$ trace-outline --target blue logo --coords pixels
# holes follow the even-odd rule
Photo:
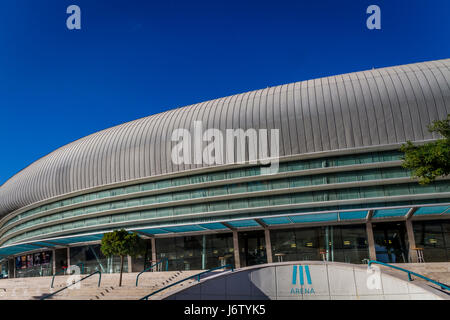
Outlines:
[[[311,275],[310,273],[309,266],[305,264],[304,268],[305,272],[303,272],[303,267],[304,266],[300,265],[298,267],[295,265],[293,266],[292,279],[292,285],[295,286],[297,285],[297,278],[299,278],[299,284],[300,288],[295,288],[295,287],[291,289],[291,294],[313,294],[315,293],[314,288],[311,287],[312,283]],[[305,287],[305,276],[306,278],[307,287]]]

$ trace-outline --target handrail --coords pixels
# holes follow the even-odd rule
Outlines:
[[[52,280],[50,288],[53,288],[55,276],[68,269],[67,267],[62,267],[61,270],[56,273],[52,276]],[[81,263],[76,264],[76,266],[81,265],[81,270],[82,268],[81,274],[85,273],[84,272],[84,263],[80,262]]]
[[[57,291],[50,294],[46,295],[39,299],[42,300],[47,299],[47,298],[52,296],[70,287],[75,284],[84,280],[98,273],[99,275],[98,287],[100,287],[101,279],[101,272],[99,271],[95,271],[87,276]]]
[[[168,269],[168,259],[164,257],[165,258],[160,259],[160,261],[150,266],[149,268],[145,269],[137,275],[136,280],[136,288],[138,285],[138,281],[141,274],[147,271],[148,271],[154,267],[160,264],[165,261],[166,261],[166,272]]]
[[[449,290],[450,292],[450,287],[442,283],[436,281],[424,276],[409,270],[395,266],[385,263],[373,260],[368,261],[368,268],[370,268],[371,264],[374,263],[393,268],[394,269],[402,271],[407,273],[408,275],[408,280],[412,282],[411,274],[415,276],[423,279],[439,286],[443,289],[445,290]]]
[[[149,297],[164,290],[168,288],[176,285],[192,278],[197,278],[198,282],[200,282],[200,279],[201,275],[211,272],[218,269],[222,269],[224,268],[231,267],[231,268],[232,273],[234,270],[234,266],[230,264],[226,265],[217,267],[207,270],[195,275],[193,275],[178,281],[160,289],[153,292],[147,295],[140,299],[141,300],[148,300]]]

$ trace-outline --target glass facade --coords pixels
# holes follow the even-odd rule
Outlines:
[[[280,163],[279,176],[289,172],[292,177],[278,178],[272,174],[268,180],[261,172],[261,167],[257,166],[174,178],[89,193],[43,205],[14,216],[4,222],[0,237],[8,239],[2,244],[8,244],[44,234],[69,231],[81,228],[98,226],[129,221],[136,221],[164,217],[182,217],[189,214],[203,213],[250,208],[311,203],[313,209],[315,202],[383,197],[449,191],[449,182],[439,182],[425,187],[410,183],[394,184],[375,183],[378,186],[365,186],[349,188],[345,183],[362,183],[366,181],[385,180],[409,177],[409,172],[393,163],[386,167],[373,169],[360,167],[355,170],[354,165],[367,165],[373,163],[400,160],[401,153],[397,151],[385,151],[316,159],[292,161]],[[270,196],[258,196],[257,192],[276,191],[284,194]],[[327,173],[304,172],[312,169],[320,169],[333,170]],[[220,202],[217,196],[226,196],[230,198]],[[194,201],[195,203],[186,205],[182,201]],[[300,189],[315,187],[317,191]],[[116,197],[125,195],[126,199],[118,200]],[[241,198],[241,193],[246,193],[249,197]],[[235,180],[243,178],[248,179],[242,182]],[[333,189],[328,188],[329,183],[334,185]],[[65,221],[76,217],[77,221]],[[300,188],[294,192],[291,188]],[[97,201],[94,206],[91,201]],[[210,183],[220,184],[215,186]],[[189,187],[188,191],[183,186]]]
[[[374,237],[376,254],[377,261],[389,263],[405,263],[409,262],[409,245],[407,241],[405,222],[401,221],[402,222],[377,223],[372,225]]]
[[[44,205],[38,207],[19,214],[7,221],[4,226],[27,217],[43,212],[48,211],[75,204],[117,196],[128,194],[132,195],[140,192],[158,190],[171,187],[196,184],[247,177],[257,176],[261,176],[261,168],[257,167],[249,167],[251,168],[238,169],[177,178],[168,179],[136,185],[100,191],[70,198]],[[400,160],[402,155],[399,151],[387,151],[383,152],[379,152],[333,157],[326,159],[320,159],[304,160],[280,163],[279,172],[289,172],[330,167],[348,166],[362,164],[391,161]]]
[[[365,259],[369,259],[368,245],[365,225],[348,225],[344,226],[326,226],[306,228],[270,230],[273,260],[274,262],[308,260],[318,260],[342,262],[353,263],[363,263]]]
[[[446,181],[438,181],[433,184],[425,186],[420,186],[416,183],[396,184],[392,184],[384,186],[376,186],[336,189],[321,191],[311,191],[295,193],[286,188],[286,194],[273,196],[255,197],[242,198],[235,200],[219,201],[209,202],[207,197],[201,197],[203,202],[197,204],[172,206],[152,209],[141,211],[136,211],[119,214],[99,216],[83,219],[83,214],[78,215],[81,220],[65,223],[59,222],[62,217],[50,218],[57,220],[57,224],[39,228],[33,225],[33,220],[26,224],[20,225],[5,232],[3,236],[6,236],[14,232],[33,226],[35,230],[25,232],[20,235],[12,238],[3,244],[7,244],[31,237],[49,233],[67,231],[85,227],[92,227],[98,225],[106,225],[110,223],[122,222],[164,217],[174,217],[192,214],[250,208],[269,207],[274,207],[282,205],[310,204],[311,208],[317,202],[344,200],[353,200],[369,198],[386,198],[390,196],[410,195],[445,192],[450,191],[450,184]],[[96,211],[94,209],[91,213],[95,215]],[[66,213],[60,213],[57,215],[63,215]]]
[[[240,259],[241,267],[267,263],[267,259],[265,237],[264,231],[257,230],[259,231],[253,231],[239,232],[238,237],[240,252]]]
[[[92,245],[75,247],[70,247],[70,261],[71,265],[79,265],[80,271],[84,274],[89,274],[95,271],[100,271],[103,273],[116,273],[120,272],[120,257],[116,256],[110,257],[105,257],[100,249],[100,244],[96,244]],[[124,260],[123,271],[128,273],[128,262],[126,256]]]
[[[369,258],[365,225],[361,224],[366,219],[368,207],[374,210],[373,223],[377,259],[386,262],[409,262],[408,246],[404,222],[394,223],[382,222],[384,218],[403,219],[408,208],[380,210],[384,207],[445,203],[450,202],[450,188],[450,180],[441,180],[424,186],[410,179],[410,173],[399,165],[402,153],[395,151],[384,151],[314,159],[281,162],[278,173],[267,175],[257,166],[169,178],[82,194],[43,205],[5,218],[0,227],[0,242],[3,247],[32,239],[48,238],[92,232],[99,233],[112,228],[131,228],[157,235],[156,244],[156,259],[169,258],[169,270],[196,270],[213,268],[225,264],[234,264],[234,251],[232,233],[223,225],[217,229],[218,234],[158,237],[165,233],[189,232],[215,230],[211,225],[231,220],[239,224],[238,219],[267,219],[266,224],[276,228],[270,230],[273,261],[315,260],[360,263]],[[425,248],[425,261],[449,261],[450,240],[448,222],[414,222],[416,245]],[[100,251],[100,245],[70,247],[70,261],[72,265],[81,264],[85,274],[97,270],[108,273],[119,272],[120,257],[105,258]],[[243,229],[250,226],[237,226],[241,267],[268,262],[264,231]],[[133,272],[139,272],[150,266],[153,261],[151,243],[148,239],[147,252],[142,256],[133,258]],[[40,265],[29,267],[25,256],[26,267],[16,268],[18,276],[49,274],[51,268]],[[67,249],[56,249],[54,258],[57,272],[67,265]],[[322,227],[297,227],[309,222],[322,222]],[[296,228],[278,229],[280,225],[291,224]],[[329,225],[341,222],[356,223],[351,225]],[[291,216],[299,213],[312,213],[316,214]],[[123,268],[128,271],[128,260]]]
[[[145,240],[146,244],[146,250],[144,254],[139,256],[135,257],[132,258],[132,272],[140,272],[148,268],[152,265],[156,263],[157,262],[152,260],[152,252],[151,241],[149,240]]]
[[[169,270],[204,270],[228,264],[234,264],[234,251],[232,233],[216,233],[218,234],[166,238],[156,239],[156,250],[158,260],[162,258],[168,258],[169,262]]]
[[[414,221],[413,224],[416,246],[423,249],[423,253],[425,262],[445,262],[450,261],[450,220],[437,220],[433,221]]]
[[[269,230],[273,262],[302,261],[312,260],[361,264],[370,258],[365,224],[349,224],[347,225],[328,225],[313,227],[277,228]],[[228,264],[235,265],[235,256],[232,232],[220,232],[211,234],[178,236],[155,239],[157,260],[168,258],[168,271],[185,270],[205,270]],[[409,263],[409,246],[405,221],[396,222],[372,222],[377,261],[389,263]],[[450,261],[450,219],[444,220],[414,221],[413,226],[416,246],[424,249],[425,262],[441,262]],[[56,273],[67,267],[67,248],[55,249],[55,257],[52,251],[47,251],[24,254],[14,258],[16,277],[26,277],[49,276],[53,275],[52,266],[55,258]],[[101,253],[100,244],[70,247],[70,265],[78,265],[82,273],[89,274],[100,269],[103,273],[116,273],[120,271],[120,257],[106,257]],[[237,232],[241,267],[268,263],[265,230],[248,230]],[[147,240],[147,251],[143,255],[132,259],[132,272],[139,272],[153,264],[151,240]],[[1,264],[0,274],[8,275],[8,259]],[[128,259],[124,259],[124,272],[128,272]]]
[[[30,253],[23,255],[15,257],[15,270],[16,278],[28,277],[51,276],[53,273],[53,259],[54,259],[52,251],[43,251],[45,252]]]
[[[0,279],[7,278],[9,273],[9,264],[8,260],[5,260],[0,263]]]

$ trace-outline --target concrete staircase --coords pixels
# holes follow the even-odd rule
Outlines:
[[[114,280],[114,285],[107,288],[91,299],[94,300],[137,300],[159,289],[185,278],[201,272],[201,270],[194,271],[185,271],[163,272],[150,272],[142,274],[139,279],[139,284],[137,288],[135,284],[137,274],[128,274],[123,278],[123,282],[121,287],[118,286],[118,276]],[[187,281],[163,291],[163,292],[152,297],[152,299],[159,299],[162,295],[191,283],[195,280],[189,280]]]
[[[444,284],[450,287],[450,262],[436,262],[432,263],[396,263],[391,265],[393,265],[412,271]],[[389,271],[403,278],[408,278],[406,273],[389,268],[380,266],[384,270],[390,269]],[[434,287],[438,287],[423,279],[413,276],[412,275],[413,281],[421,282]]]
[[[136,288],[136,277],[138,273],[124,273],[121,287],[118,286],[119,278],[119,274],[102,274],[101,286],[98,288],[98,275],[95,275],[81,282],[78,288],[64,290],[49,298],[52,300],[137,300],[148,294],[177,281],[201,272],[201,270],[191,271],[147,272],[142,274],[139,279],[139,286]],[[0,279],[0,300],[34,300],[56,291],[66,286],[69,276],[57,276],[55,279],[54,288],[50,288],[52,277],[4,279]],[[412,271],[448,285],[450,284],[450,263],[421,263],[395,264],[395,265]],[[155,295],[150,298],[152,300],[161,298],[190,285],[197,280],[192,279],[172,287]],[[380,266],[384,272],[395,273],[399,278],[407,280],[407,274],[387,267]],[[421,282],[436,287],[428,282],[419,278],[413,276],[414,281]]]
[[[51,300],[137,300],[150,293],[182,279],[201,272],[202,271],[171,271],[167,272],[147,272],[141,275],[139,279],[139,286],[136,288],[136,277],[138,273],[123,273],[122,287],[118,287],[119,281],[119,274],[102,274],[101,286],[98,288],[98,276],[97,274],[75,285],[56,294],[48,299]],[[43,296],[54,292],[66,286],[69,276],[57,276],[55,279],[54,288],[50,288],[51,281],[52,277],[5,279],[0,280],[0,300],[33,300],[38,299]],[[191,283],[191,281],[188,281],[164,291],[162,294],[166,294],[171,291]],[[162,295],[158,294],[152,299],[157,299]]]

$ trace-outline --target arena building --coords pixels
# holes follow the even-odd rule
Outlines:
[[[3,276],[22,277],[51,275],[67,265],[83,264],[84,274],[100,268],[102,272],[118,272],[118,260],[103,257],[99,244],[103,233],[120,228],[138,232],[149,243],[146,256],[128,259],[127,270],[140,272],[151,261],[168,258],[170,270],[199,270],[229,264],[239,267],[282,261],[319,260],[354,263],[364,263],[369,259],[395,263],[415,262],[422,257],[427,262],[450,261],[450,183],[447,177],[428,185],[419,185],[402,166],[400,146],[408,140],[418,144],[440,138],[428,132],[427,127],[433,120],[444,119],[450,112],[450,59],[446,59],[352,73],[293,83],[235,95],[172,110],[130,122],[89,135],[56,150],[16,174],[0,187],[0,256]],[[268,171],[265,163],[182,163],[173,161],[173,131],[180,128],[192,132],[196,121],[201,121],[205,129],[279,130],[279,166],[276,171]]]

